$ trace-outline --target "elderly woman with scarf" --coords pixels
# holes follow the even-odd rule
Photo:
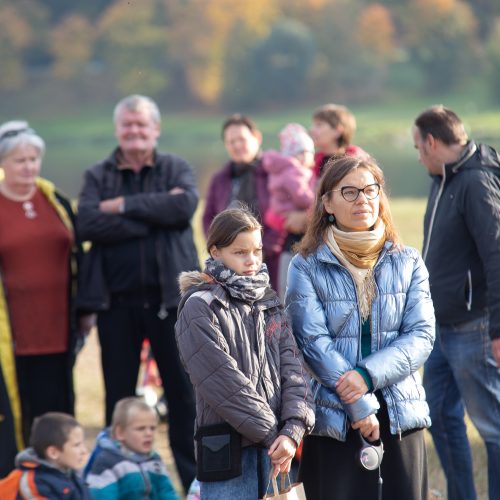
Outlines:
[[[383,499],[423,500],[427,498],[427,467],[423,429],[431,425],[419,371],[432,350],[434,338],[434,314],[429,290],[427,270],[418,252],[401,244],[391,217],[382,172],[373,159],[345,156],[330,161],[320,182],[313,212],[307,231],[289,268],[286,302],[298,344],[314,377],[312,389],[316,405],[316,424],[311,436],[305,438],[299,478],[304,484],[308,500],[363,498],[367,500],[376,498],[381,474],[383,478]],[[371,442],[378,445],[381,439],[385,453],[379,470],[364,470],[360,465],[360,448]]]

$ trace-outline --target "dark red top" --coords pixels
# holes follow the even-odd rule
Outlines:
[[[68,349],[69,327],[69,303],[68,299],[70,278],[69,262],[73,236],[60,219],[55,209],[38,189],[30,202],[12,201],[0,194],[0,270],[8,307],[16,355],[38,355],[64,352]]]

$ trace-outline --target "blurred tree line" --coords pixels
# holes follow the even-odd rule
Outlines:
[[[97,98],[96,89],[107,98],[134,92],[149,94],[163,102],[182,105],[192,102],[201,107],[234,107],[253,108],[292,103],[300,99],[356,101],[381,97],[389,91],[431,93],[464,89],[478,78],[489,82],[492,97],[500,99],[500,1],[494,0],[263,0],[0,0],[0,92],[21,91],[29,86],[62,82],[83,101]]]

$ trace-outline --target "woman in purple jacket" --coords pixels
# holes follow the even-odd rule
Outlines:
[[[229,159],[225,166],[212,177],[206,196],[205,210],[203,216],[203,224],[205,236],[212,221],[217,214],[230,207],[234,207],[242,204],[248,206],[261,223],[269,206],[268,175],[262,165],[262,159],[260,150],[262,142],[262,135],[253,121],[249,118],[240,114],[234,114],[226,119],[222,127],[222,136]],[[264,223],[263,250],[273,288],[277,288],[278,264],[283,242],[280,233],[272,229]]]

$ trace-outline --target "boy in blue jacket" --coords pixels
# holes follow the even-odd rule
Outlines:
[[[179,500],[173,487],[162,459],[153,449],[154,437],[158,422],[158,418],[155,411],[139,398],[129,397],[118,401],[114,409],[111,428],[101,432],[97,438],[97,442],[85,470],[85,478],[90,490],[93,500],[131,500],[141,498],[148,498],[152,500]]]
[[[84,433],[82,427],[72,416],[57,412],[49,412],[35,419],[31,433],[31,447],[19,453],[16,458],[16,469],[6,478],[0,482],[0,496],[1,500],[38,499],[48,499],[63,498],[69,500],[90,500],[91,498],[87,487],[76,473],[84,464],[88,451],[84,442]]]

